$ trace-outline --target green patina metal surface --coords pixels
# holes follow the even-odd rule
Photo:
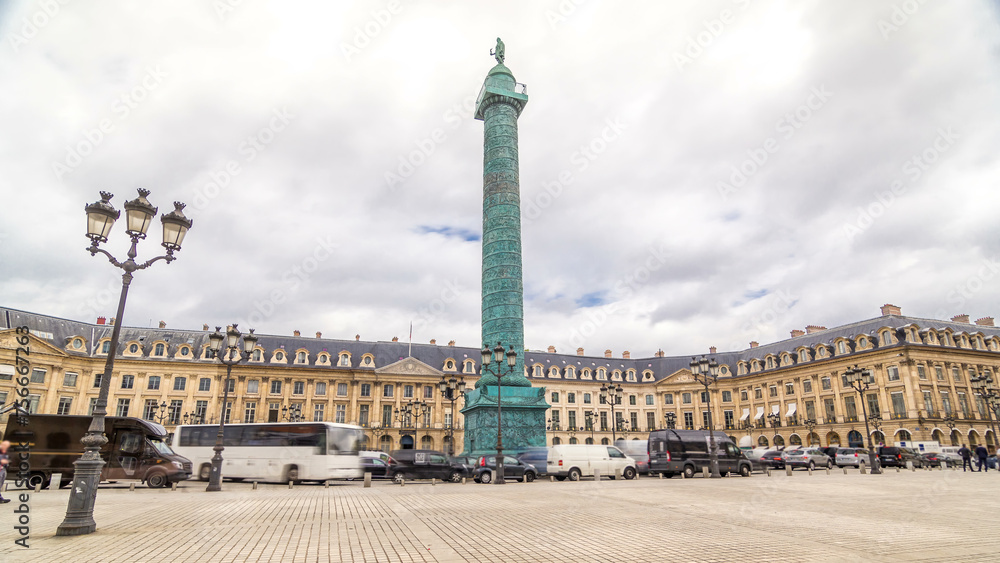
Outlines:
[[[533,387],[507,387],[505,384],[502,388],[502,428],[504,451],[509,455],[516,455],[530,447],[546,447],[546,412],[549,407],[545,400],[545,389]],[[475,389],[466,395],[466,405],[461,411],[465,418],[464,449],[465,455],[482,455],[496,452],[497,436],[497,386],[488,386]]]

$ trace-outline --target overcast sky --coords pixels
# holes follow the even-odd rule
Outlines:
[[[996,1],[794,2],[405,1],[319,2],[244,0],[145,2],[0,1],[0,305],[85,321],[114,316],[120,285],[119,270],[86,252],[84,206],[109,190],[118,209],[143,186],[162,213],[182,200],[195,223],[176,261],[136,273],[124,318],[127,325],[196,328],[239,321],[269,335],[322,331],[326,338],[405,339],[412,321],[414,341],[479,346],[483,123],[472,119],[473,100],[494,61],[489,53],[499,35],[506,43],[506,63],[531,98],[519,121],[526,346],[641,356],[746,348],[749,341],[772,342],[807,324],[831,326],[877,316],[882,303],[898,304],[906,315],[946,318],[959,313],[1000,318],[1000,222],[997,217],[1000,143],[1000,8]],[[127,248],[123,217],[104,248],[123,258]],[[160,251],[159,221],[139,249],[140,260]]]

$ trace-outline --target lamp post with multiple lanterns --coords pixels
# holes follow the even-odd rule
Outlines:
[[[591,434],[591,444],[593,444],[595,440],[594,435],[595,430],[594,426],[594,420],[598,415],[596,411],[592,410],[587,410],[582,414],[584,414],[586,427],[590,430]]]
[[[616,442],[617,436],[617,431],[619,428],[615,409],[616,405],[620,405],[623,397],[623,389],[620,384],[610,383],[604,383],[600,388],[599,399],[601,403],[610,403],[611,408],[612,446]]]
[[[878,462],[878,457],[874,448],[871,435],[865,398],[865,392],[875,384],[873,373],[869,370],[860,368],[856,365],[846,370],[844,374],[849,385],[858,392],[861,400],[868,438],[869,460],[872,474],[880,474],[881,472]]]
[[[175,210],[162,216],[163,238],[162,246],[166,249],[166,253],[140,264],[135,261],[138,241],[144,239],[157,210],[145,197],[151,192],[139,188],[139,197],[124,204],[127,223],[126,232],[132,241],[125,261],[121,262],[98,245],[105,242],[120,212],[111,205],[112,193],[100,192],[101,200],[86,206],[87,222],[87,236],[92,241],[87,250],[93,255],[103,253],[114,266],[123,270],[121,293],[99,392],[90,426],[81,441],[85,452],[74,464],[74,478],[65,518],[56,531],[57,536],[82,535],[92,533],[97,529],[93,515],[98,485],[103,464],[99,451],[108,440],[104,436],[106,411],[109,389],[123,318],[128,289],[134,272],[145,269],[160,260],[172,262],[193,222],[183,215],[184,204],[175,201]]]
[[[502,436],[502,377],[512,375],[516,366],[517,354],[512,346],[505,352],[502,345],[499,341],[492,351],[489,346],[485,345],[481,352],[482,368],[483,374],[493,374],[497,379],[497,398],[498,416],[497,421],[496,468],[497,475],[494,483],[498,485],[505,484],[504,472]],[[506,367],[503,366],[506,357]]]
[[[996,451],[997,432],[993,416],[995,410],[1000,416],[1000,395],[994,385],[992,375],[988,372],[984,371],[982,374],[969,378],[974,389],[980,396],[986,408],[989,423],[994,433],[994,450]]]
[[[216,327],[216,331],[209,336],[209,348],[214,356],[220,360],[227,368],[226,377],[223,383],[224,394],[222,408],[214,451],[208,485],[205,491],[212,492],[221,491],[221,476],[224,446],[224,427],[229,406],[228,396],[232,370],[233,366],[250,357],[254,350],[258,339],[253,333],[255,329],[251,329],[247,335],[241,335],[235,323],[228,328],[225,336],[221,332],[221,327]],[[239,345],[240,336],[243,336],[242,349]]]
[[[449,442],[449,456],[454,456],[454,439],[455,417],[455,402],[460,396],[464,396],[467,391],[467,387],[463,377],[453,377],[446,379],[443,374],[438,384],[438,389],[444,399],[450,401],[451,405],[451,423],[446,426],[448,442]]]
[[[301,410],[301,404],[292,404],[291,407],[283,406],[281,410],[282,414],[282,420],[289,422],[300,422],[303,418]]]
[[[668,412],[664,415],[665,417],[666,429],[670,430],[674,430],[676,425],[676,413],[672,412]]]
[[[707,359],[704,355],[700,360],[693,358],[689,365],[692,375],[698,383],[702,384],[705,388],[705,394],[707,414],[708,418],[707,423],[709,431],[711,478],[721,478],[718,460],[718,445],[715,440],[714,435],[714,425],[712,421],[709,387],[717,382],[719,371],[719,366],[715,359]]]
[[[816,420],[811,418],[806,418],[803,422],[807,429],[807,445],[812,447],[813,443],[812,437],[813,435],[813,431],[816,425]]]

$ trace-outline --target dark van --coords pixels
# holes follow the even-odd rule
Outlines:
[[[191,474],[192,466],[190,460],[174,453],[166,443],[167,433],[164,427],[155,423],[131,417],[105,417],[105,435],[108,441],[99,452],[105,463],[100,480],[140,480],[152,488],[166,487],[169,483],[187,479]],[[77,416],[32,414],[26,417],[10,416],[4,437],[12,442],[11,452],[17,453],[19,444],[26,443],[28,447],[30,470],[26,483],[31,489],[40,484],[43,488],[48,486],[52,474],[61,473],[60,487],[72,481],[74,470],[73,464],[85,451],[80,441],[86,433],[92,420],[92,416]],[[27,419],[27,425],[20,424],[18,418]]]
[[[906,467],[906,461],[912,462],[913,466],[917,468],[923,468],[924,464],[924,460],[912,449],[903,447],[881,447],[876,448],[878,461],[882,467]]]
[[[390,454],[396,464],[390,468],[391,473],[387,476],[397,482],[406,479],[428,479],[432,478],[457,482],[468,475],[468,468],[463,464],[451,461],[444,453],[432,450],[407,449],[394,451]]]
[[[709,445],[709,431],[691,430],[662,430],[651,432],[648,439],[649,469],[650,474],[660,473],[667,477],[682,473],[688,478],[692,477],[704,467],[710,467]],[[750,476],[752,469],[751,462],[735,444],[723,433],[715,432],[715,439],[718,445],[718,457],[720,474],[737,473],[743,476]]]

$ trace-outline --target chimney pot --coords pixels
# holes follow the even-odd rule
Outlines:
[[[357,333],[355,337],[356,341],[360,341],[360,335],[358,334]]]
[[[994,318],[990,317],[984,317],[976,320],[976,324],[982,326],[995,326],[994,322]]]
[[[208,331],[209,329],[209,325],[207,324],[203,324],[203,329],[204,331]]]
[[[623,355],[622,358],[625,359],[630,359],[630,351],[623,351]]]
[[[794,338],[802,336],[806,334],[805,331],[797,329],[793,329],[790,333],[791,337]]]
[[[612,350],[608,349],[607,349],[604,354],[606,358],[612,358]]]
[[[549,345],[547,349],[548,353],[556,353],[556,349],[553,345]]]
[[[398,342],[399,338],[395,336],[393,337],[392,338],[392,342]]]
[[[100,325],[105,325],[107,320],[106,317],[101,316],[97,318],[97,324]]]
[[[166,324],[165,321],[161,321],[163,320],[159,321],[159,328],[162,329],[166,328]]]
[[[709,350],[710,350],[710,354],[716,354],[717,352],[717,347],[713,346],[711,346]]]
[[[960,314],[958,315],[954,316],[950,319],[954,322],[961,323],[969,323],[969,315],[967,314]]]
[[[659,349],[655,354],[656,357],[663,357],[665,356],[665,352],[661,349]]]
[[[584,354],[584,348],[580,347],[577,350],[577,355],[579,356],[583,356]]]
[[[901,308],[891,304],[884,304],[881,308],[881,312],[882,316],[887,316],[892,315],[897,316],[901,316]]]
[[[452,340],[451,339],[447,345],[452,347],[456,345],[456,341]]]
[[[431,339],[429,344],[436,345],[436,339]]]
[[[317,331],[316,334],[316,338],[318,339],[322,338],[322,333],[319,331]]]
[[[109,322],[110,325],[114,325],[116,320],[116,318],[112,317]]]
[[[826,327],[817,325],[808,325],[806,328],[806,334],[810,334],[824,330],[826,330]]]
[[[749,343],[750,347],[751,348],[755,348],[759,346],[759,343],[756,341],[752,341]]]
[[[293,336],[296,337],[300,337],[301,335],[300,331],[298,330],[294,330],[293,332]]]

